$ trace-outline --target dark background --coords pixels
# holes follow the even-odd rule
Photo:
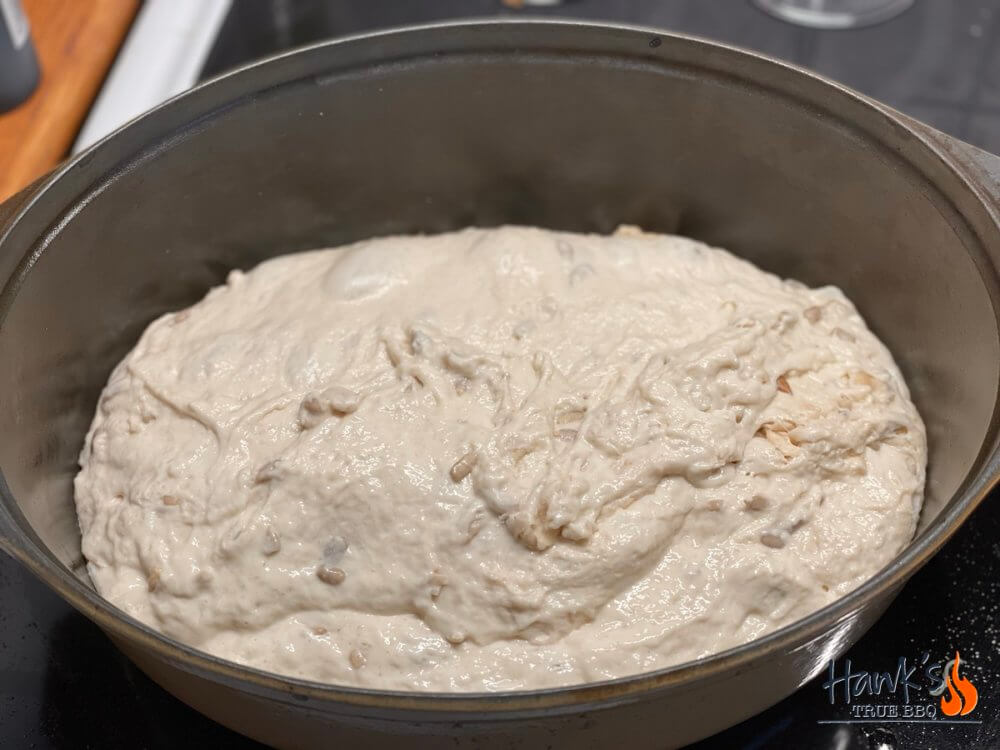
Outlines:
[[[792,26],[764,15],[745,0],[567,0],[559,7],[510,9],[497,0],[237,0],[204,67],[206,77],[271,52],[333,36],[410,23],[486,15],[525,17],[552,15],[645,24],[731,42],[809,67],[888,103],[955,136],[1000,154],[1000,0],[919,0],[901,16],[877,26],[849,31],[813,31]],[[844,704],[830,705],[820,677],[771,710],[696,746],[699,750],[741,748],[827,748],[831,750],[928,748],[934,750],[1000,748],[1000,497],[990,496],[940,554],[913,578],[886,615],[848,654],[856,669],[894,670],[900,656],[915,661],[926,651],[938,662],[961,650],[964,676],[971,678],[979,691],[979,706],[969,717],[980,724],[907,723],[821,724],[850,717]],[[121,656],[94,625],[72,610],[11,560],[0,554],[0,748],[170,749],[181,747],[250,748],[259,747],[209,721],[166,694]],[[934,702],[925,692],[916,694],[916,703]]]

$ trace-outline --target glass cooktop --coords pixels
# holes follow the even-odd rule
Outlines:
[[[211,77],[232,67],[286,49],[332,37],[409,24],[482,17],[534,18],[554,17],[612,21],[653,26],[731,43],[804,66],[843,83],[955,136],[998,154],[1000,148],[1000,0],[915,0],[912,7],[887,22],[859,29],[830,31],[801,28],[769,16],[747,0],[563,0],[559,2],[533,0],[236,0],[204,65],[202,78]]]

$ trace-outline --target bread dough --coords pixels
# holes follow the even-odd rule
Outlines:
[[[339,684],[396,689],[466,691],[538,688],[618,677],[691,660],[756,638],[834,601],[877,572],[910,541],[921,506],[926,456],[925,431],[892,358],[840,291],[781,280],[730,254],[687,239],[624,228],[610,237],[504,226],[431,236],[397,236],[276,258],[246,273],[237,271],[197,305],[154,321],[109,379],[83,450],[75,495],[90,576],[104,597],[157,630],[212,653],[270,671]]]

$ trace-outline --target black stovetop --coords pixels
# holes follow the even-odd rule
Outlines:
[[[278,50],[332,36],[409,23],[485,15],[528,16],[553,15],[646,24],[735,43],[804,65],[882,100],[959,138],[1000,154],[1000,0],[916,0],[914,7],[892,21],[862,30],[818,32],[797,28],[765,16],[744,0],[570,0],[557,7],[512,9],[496,0],[236,0],[205,66],[206,76]],[[901,656],[913,662],[929,651],[932,662],[946,659],[956,648],[962,652],[963,672],[979,689],[979,705],[964,724],[898,722],[824,723],[852,718],[842,700],[831,706],[820,677],[770,710],[696,746],[699,750],[741,748],[828,748],[835,750],[926,748],[930,750],[1000,748],[1000,495],[988,498],[947,546],[909,583],[887,613],[848,654],[856,669],[894,670]],[[250,748],[258,746],[205,719],[164,692],[122,657],[95,626],[71,609],[12,561],[0,554],[0,748],[170,749],[179,747]],[[926,704],[931,700],[923,693],[915,703]]]

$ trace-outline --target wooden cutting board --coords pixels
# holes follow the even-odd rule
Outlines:
[[[0,115],[0,202],[53,167],[65,158],[138,10],[140,0],[23,0],[41,70],[40,85],[29,99],[11,111]]]

